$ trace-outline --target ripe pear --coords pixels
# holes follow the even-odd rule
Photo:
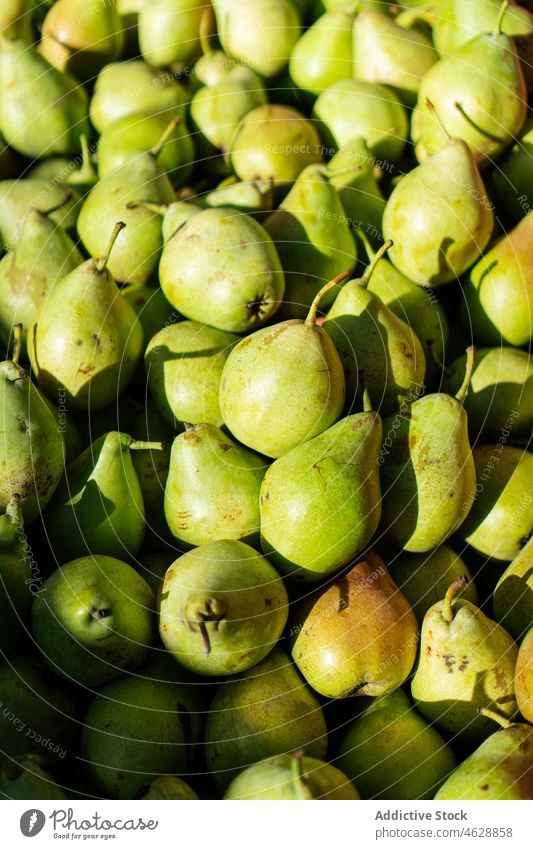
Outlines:
[[[72,688],[52,674],[39,657],[34,653],[30,655],[18,655],[0,664],[0,689],[2,701],[2,712],[0,716],[0,766],[14,757],[29,754],[46,755],[55,768],[63,765],[63,759],[67,756],[71,758],[77,750],[79,731],[77,697]]]
[[[202,199],[208,207],[225,207],[239,210],[255,216],[261,222],[267,214],[271,212],[274,204],[273,197],[273,188],[270,181],[258,181],[246,182],[238,181],[235,176],[229,176],[217,186],[215,190],[204,195]]]
[[[112,403],[128,384],[142,353],[143,336],[142,329],[133,309],[121,295],[108,268],[108,261],[118,235],[124,223],[116,224],[106,252],[99,260],[90,259],[80,265],[55,285],[42,305],[35,322],[30,329],[28,340],[29,357],[40,386],[47,396],[56,399],[58,391],[62,393],[70,410],[98,410]]]
[[[469,388],[464,404],[464,408],[468,416],[469,432],[473,443],[479,436],[490,440],[498,438],[505,429],[511,412],[513,416],[513,439],[525,438],[531,434],[533,423],[533,359],[527,352],[516,348],[500,347],[477,349],[475,363]],[[465,368],[465,356],[463,355],[452,362],[443,385],[444,390],[453,395],[461,384]]]
[[[99,686],[129,670],[134,669],[142,663],[154,641],[156,631],[153,594],[146,582],[131,566],[114,558],[101,555],[80,558],[64,564],[45,581],[32,606],[32,628],[37,647],[48,665],[59,676],[91,688]]]
[[[445,14],[441,15],[435,14],[432,30],[433,40],[438,51],[445,55],[466,43],[478,35],[493,31],[498,27],[505,35],[518,37],[530,35],[533,30],[531,13],[520,6],[507,4],[502,12],[502,0],[475,0],[466,4],[460,0],[445,0]]]
[[[291,630],[293,659],[308,683],[322,695],[331,698],[386,695],[399,687],[408,676],[416,659],[418,638],[418,626],[412,609],[391,578],[381,558],[370,549],[361,559],[327,585],[299,603],[296,609]]]
[[[73,77],[54,68],[33,47],[31,41],[0,35],[0,88],[2,92],[0,103],[0,125],[7,143],[16,151],[29,158],[73,154],[77,153],[80,143],[80,134],[90,132],[87,118],[88,100],[85,90]]]
[[[150,784],[147,790],[141,798],[144,800],[198,800],[198,796],[187,783],[177,776],[169,775],[156,777]]]
[[[14,495],[8,504],[4,513],[0,515],[0,650],[3,654],[11,652],[23,638],[28,624],[31,605],[30,589],[33,579],[29,548],[24,531],[20,496]]]
[[[0,771],[0,798],[14,800],[68,800],[66,796],[49,771],[46,759],[39,755],[28,754],[19,756],[14,760],[7,761]]]
[[[98,144],[98,174],[101,179],[128,160],[132,159],[140,153],[145,153],[156,147],[168,125],[168,116],[164,114],[133,114],[124,116],[117,121],[107,126],[101,135]],[[169,178],[174,186],[184,185],[190,177],[195,157],[193,137],[180,117],[165,141],[158,159],[158,166]]]
[[[533,794],[533,773],[531,769],[533,754],[533,730],[529,724],[511,722],[494,711],[482,711],[489,721],[495,720],[502,728],[493,733],[465,760],[461,763],[435,795],[435,800],[522,800],[531,799]]]
[[[92,699],[85,714],[81,737],[81,750],[87,774],[94,780],[107,798],[131,799],[142,793],[156,776],[176,773],[186,776],[192,766],[192,758],[200,740],[202,701],[197,681],[185,671],[172,662],[165,654],[159,658],[150,657],[136,673],[126,675],[105,685]]]
[[[245,445],[269,457],[279,457],[306,440],[318,435],[336,422],[342,413],[345,397],[345,384],[341,361],[329,334],[316,324],[317,309],[323,295],[350,274],[348,270],[324,286],[316,296],[305,320],[293,319],[262,329],[240,341],[231,351],[224,366],[220,387],[220,407],[224,422],[234,436]]]
[[[443,57],[427,71],[420,86],[417,104],[412,116],[411,133],[418,161],[423,162],[447,145],[440,121],[451,136],[462,139],[469,147],[480,167],[488,166],[518,135],[525,121],[527,110],[527,93],[523,74],[512,39],[499,30],[499,21],[495,30],[478,35]]]
[[[165,515],[169,529],[180,545],[186,549],[218,540],[242,539],[253,545],[258,543],[260,522],[259,507],[260,489],[267,467],[263,458],[240,445],[223,433],[219,428],[209,424],[186,425],[186,431],[175,438],[172,447],[169,474],[165,489]]]
[[[151,68],[143,61],[136,60],[124,62],[115,62],[106,65],[97,77],[90,106],[91,123],[99,133],[103,133],[108,126],[131,114],[147,114],[166,115],[168,121],[177,114],[184,120],[186,105],[190,99],[185,87],[175,80],[174,75]]]
[[[421,625],[427,611],[445,595],[447,589],[454,580],[462,576],[467,577],[468,583],[461,591],[461,596],[474,604],[478,604],[478,594],[470,572],[463,559],[448,546],[443,545],[438,548],[425,554],[415,554],[403,551],[391,557],[388,566],[391,576],[411,605],[419,623]]]
[[[533,278],[531,258],[533,254],[533,212],[526,215],[513,229],[491,247],[476,264],[465,279],[463,290],[465,300],[463,322],[467,327],[471,327],[479,343],[498,346],[505,344],[519,347],[529,345],[533,337]]]
[[[424,76],[437,60],[438,56],[429,38],[422,32],[415,28],[406,29],[395,22],[389,15],[374,9],[361,10],[356,18],[353,33],[354,78],[390,86],[401,98],[406,105],[414,106],[417,94]]]
[[[224,364],[232,348],[240,338],[236,335],[191,321],[182,321],[164,326],[149,342],[145,354],[145,364],[149,387],[157,409],[166,421],[173,425],[176,421],[194,424],[207,423],[220,427],[223,423],[218,397],[220,381]]]
[[[49,219],[67,231],[75,229],[78,214],[79,196],[74,190],[70,199],[64,204],[66,192],[64,184],[51,184],[47,178],[35,177],[29,177],[24,179],[0,181],[0,250],[13,248],[21,235],[28,212],[33,208],[48,214]]]
[[[396,268],[417,285],[435,287],[451,281],[465,272],[482,253],[490,239],[494,223],[493,208],[487,196],[479,171],[465,142],[459,139],[451,139],[448,144],[425,162],[406,174],[392,192],[383,216],[383,236],[395,244],[388,255]]]
[[[230,209],[220,208],[205,210],[191,217],[164,246],[159,269],[160,283],[166,298],[178,311],[187,317],[229,332],[249,332],[267,321],[276,311],[284,292],[284,277],[282,267],[273,242],[262,226],[251,217]]]
[[[161,448],[161,443],[136,442],[129,435],[116,431],[112,431],[94,441],[67,469],[65,477],[56,491],[44,518],[48,538],[60,563],[94,552],[129,561],[138,553],[143,540],[145,528],[145,514],[140,485],[132,461],[130,451],[138,449]]]
[[[288,62],[291,52],[301,33],[301,19],[295,4],[289,0],[255,0],[254,4],[246,0],[212,0],[216,18],[218,36],[225,52],[230,56],[241,61],[263,77],[270,78],[281,72]]]
[[[520,639],[530,626],[533,621],[533,540],[531,538],[519,552],[501,576],[494,590],[493,597],[493,609],[496,620],[511,633],[516,640]]]
[[[289,186],[307,165],[323,162],[323,146],[318,132],[313,123],[297,110],[289,106],[280,104],[269,104],[256,107],[247,114],[241,123],[231,145],[231,164],[236,174],[243,181],[262,180],[271,180],[278,191]]]
[[[411,691],[419,712],[448,735],[455,735],[471,743],[477,743],[490,733],[492,723],[479,713],[481,708],[492,708],[500,711],[507,717],[512,717],[517,709],[514,686],[514,673],[518,648],[510,635],[495,622],[488,618],[480,609],[464,598],[456,598],[468,579],[462,577],[454,581],[448,589],[443,600],[433,605],[425,615],[421,631],[419,661],[411,685]]]
[[[401,688],[387,695],[376,698],[348,727],[341,741],[335,762],[357,787],[364,797],[370,799],[432,799],[436,789],[455,768],[456,763],[453,753],[439,733],[418,714]]]
[[[65,457],[65,446],[63,437],[53,415],[39,391],[32,382],[29,375],[18,363],[21,344],[21,330],[20,325],[15,328],[15,349],[12,360],[0,363],[0,408],[2,412],[2,438],[0,444],[0,511],[5,512],[14,495],[19,497],[24,521],[27,526],[36,519],[51,499],[62,475]]]
[[[151,401],[148,401],[145,408],[136,418],[131,429],[135,440],[153,445],[154,442],[163,444],[163,449],[147,448],[133,451],[132,456],[133,466],[139,481],[145,512],[145,534],[143,542],[143,551],[157,551],[166,545],[172,545],[173,540],[165,519],[164,510],[164,492],[169,470],[171,446],[175,431],[164,421]],[[174,560],[172,556],[166,567]]]
[[[63,73],[70,73],[82,82],[90,82],[108,62],[116,60],[121,54],[124,46],[125,38],[115,0],[56,0],[44,19],[42,26],[39,52],[55,67]]]
[[[516,699],[521,715],[529,722],[533,722],[533,627],[531,627],[525,636],[520,646],[516,664],[515,684],[516,692]]]
[[[363,369],[365,386],[372,404],[384,416],[397,409],[403,396],[412,397],[423,388],[426,368],[425,357],[420,341],[410,326],[396,316],[375,293],[369,291],[367,287],[376,266],[392,245],[387,241],[375,255],[361,279],[353,279],[344,285],[324,320],[323,327],[330,335],[340,356],[344,370],[347,399],[355,398],[360,388],[359,372]]]
[[[261,544],[264,553],[282,573],[302,580],[316,581],[337,571],[364,550],[374,535],[380,520],[381,508],[378,458],[382,437],[381,419],[378,413],[369,410],[344,418],[322,433],[290,450],[269,467],[261,487]]]
[[[477,483],[475,487],[475,497],[468,516],[459,531],[461,538],[480,554],[494,561],[512,561],[533,534],[533,453],[507,445],[502,440],[498,444],[478,446],[473,449]],[[508,430],[512,431],[511,423]]]
[[[162,68],[175,64],[186,65],[195,61],[200,51],[200,26],[206,6],[205,0],[144,0],[140,5],[138,19],[138,35],[141,54],[148,64],[155,67]]]
[[[474,349],[469,347],[466,373],[463,384],[455,396],[439,393],[429,394],[410,403],[405,402],[397,413],[384,420],[382,429],[386,435],[380,458],[383,496],[381,527],[385,541],[396,548],[422,553],[438,547],[465,521],[475,495],[476,478],[474,462],[468,438],[468,424],[463,405],[473,365]]]
[[[512,224],[517,224],[527,211],[533,209],[533,178],[530,168],[530,164],[533,153],[533,117],[528,117],[515,143],[499,162],[497,167],[492,175],[492,183],[493,193],[499,209],[507,215]]]
[[[7,346],[14,325],[20,323],[23,329],[22,340],[22,349],[24,354],[26,347],[27,330],[35,320],[39,309],[49,293],[58,282],[83,262],[83,257],[68,234],[48,217],[47,213],[30,207],[24,218],[20,235],[15,245],[0,261],[0,338]]]
[[[301,89],[317,95],[330,85],[340,80],[352,77],[352,27],[355,15],[348,9],[340,8],[320,16],[300,38],[294,47],[290,57],[289,70],[293,82]]]
[[[34,0],[3,0],[0,12],[0,33],[7,35],[16,35],[25,38],[29,41],[33,41],[32,15],[34,12]]]
[[[274,241],[285,273],[286,290],[277,320],[293,318],[304,319],[314,298],[323,285],[335,275],[340,266],[354,266],[357,252],[356,245],[337,190],[330,182],[321,165],[309,165],[303,170],[278,208],[265,220],[264,227]],[[321,302],[323,307],[330,303],[336,293],[330,290]]]
[[[238,800],[308,800],[329,799],[355,800],[360,798],[356,789],[345,775],[333,765],[314,757],[304,757],[302,750],[291,754],[279,755],[259,762],[242,771],[232,782],[223,799]]]
[[[178,558],[167,571],[159,595],[159,623],[161,639],[166,648],[183,667],[204,676],[228,675],[241,672],[254,666],[268,654],[280,637],[286,623],[288,611],[288,600],[285,588],[276,571],[267,560],[246,544],[237,540],[219,540],[198,547]]]
[[[382,242],[382,218],[386,203],[376,178],[376,163],[363,138],[353,138],[338,150],[327,165],[327,175],[329,183],[337,188],[345,215],[339,220],[344,221],[346,216],[346,223],[363,231],[372,243],[376,244]]]
[[[225,790],[240,770],[267,757],[289,753],[296,747],[304,749],[309,757],[325,758],[327,749],[327,728],[318,698],[303,681],[287,654],[280,648],[275,648],[260,664],[225,683],[218,689],[210,706],[205,730],[207,767],[220,790]]]
[[[398,161],[402,155],[408,133],[408,121],[406,112],[398,96],[390,89],[380,84],[357,80],[344,79],[329,86],[318,96],[313,108],[313,117],[320,124],[323,135],[328,144],[337,149],[342,147],[356,137],[363,138],[369,149],[377,158],[392,162]]]

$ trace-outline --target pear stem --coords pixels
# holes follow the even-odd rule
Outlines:
[[[502,4],[501,4],[496,24],[495,30],[493,31],[493,35],[498,35],[502,33],[503,19],[508,8],[509,4],[508,0],[503,0]]]
[[[182,121],[181,117],[177,116],[170,121],[158,142],[155,147],[150,150],[151,155],[156,159],[157,159],[170,136],[176,127],[180,125]]]
[[[107,249],[103,256],[96,261],[96,269],[98,273],[102,273],[106,267],[111,253],[117,238],[120,232],[126,225],[124,222],[117,222],[114,227]]]
[[[131,450],[163,450],[165,445],[161,442],[154,442],[148,441],[132,440],[128,447]]]
[[[462,384],[455,396],[456,400],[461,404],[463,404],[470,384],[475,360],[475,356],[476,350],[474,346],[469,346],[466,350],[466,365],[465,376]]]
[[[303,770],[303,750],[299,749],[291,754],[291,766],[296,793],[297,799],[302,800],[312,800],[313,798],[308,780]]]
[[[497,142],[501,142],[505,140],[500,137],[491,133],[484,129],[474,122],[474,121],[466,112],[463,106],[459,101],[455,101],[454,106],[459,112],[465,121],[474,129],[482,135],[492,141]]]
[[[360,279],[359,283],[364,289],[369,283],[372,275],[378,263],[385,255],[393,244],[392,240],[389,239],[384,243],[374,255],[364,274]]]
[[[371,412],[374,410],[366,384],[364,381],[364,371],[361,370],[359,373],[360,375],[360,379],[363,383],[363,412]]]
[[[372,247],[368,238],[366,234],[361,229],[357,229],[356,234],[363,244],[367,257],[370,263],[374,260],[376,253]]]
[[[207,629],[206,624],[204,619],[200,619],[199,624],[199,630],[202,637],[203,642],[204,646],[204,655],[207,659],[211,651],[211,646],[209,636]]]
[[[163,216],[166,212],[170,206],[170,204],[158,204],[154,202],[146,201],[131,201],[126,204],[126,208],[131,209],[143,208],[147,210]]]
[[[506,729],[516,724],[511,720],[499,713],[488,708],[479,708],[477,713],[488,718],[496,722],[504,729]]]
[[[353,174],[362,170],[361,165],[357,164],[352,165],[348,166],[334,170],[328,170],[328,165],[320,169],[320,173],[328,179],[335,179],[344,176],[348,174]]]
[[[323,296],[331,289],[338,285],[352,275],[352,269],[347,269],[332,280],[325,284],[316,295],[312,303],[307,317],[304,322],[308,326],[315,326],[316,322],[318,306]]]
[[[23,327],[21,323],[14,324],[13,331],[14,343],[13,350],[12,361],[18,366],[22,348],[22,339]]]
[[[452,583],[446,592],[441,613],[442,618],[450,624],[453,620],[454,616],[452,604],[454,600],[460,591],[466,587],[468,583],[468,580],[466,576],[461,576]]]
[[[452,139],[433,103],[429,98],[426,98],[426,105],[429,110],[437,122],[443,134],[449,143]]]
[[[60,202],[51,207],[44,210],[39,210],[41,214],[47,217],[57,211],[64,207],[72,198],[72,192],[68,191],[70,192],[66,192]]]
[[[190,432],[195,430],[195,425],[191,423],[187,422],[183,422],[185,432]]]

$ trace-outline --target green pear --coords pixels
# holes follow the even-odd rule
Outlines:
[[[186,104],[191,100],[186,89],[175,78],[173,74],[156,70],[140,60],[117,62],[106,65],[97,77],[90,105],[90,121],[99,133],[103,133],[107,127],[128,115],[137,114],[147,114],[166,115],[168,121],[177,114],[185,119]]]
[[[343,410],[345,397],[345,384],[341,361],[329,334],[316,324],[317,311],[322,295],[349,276],[348,270],[324,286],[316,296],[305,320],[293,319],[262,329],[240,341],[231,351],[224,366],[220,386],[220,408],[224,422],[234,436],[245,445],[269,457],[279,457],[302,442],[320,434],[338,420]]]
[[[435,800],[522,800],[531,799],[533,792],[531,765],[533,754],[533,730],[529,724],[511,722],[493,711],[483,711],[488,719],[497,721],[502,729],[493,733],[465,760],[461,763],[435,795]]]
[[[0,451],[0,511],[5,512],[14,495],[19,497],[24,521],[27,526],[36,519],[51,499],[63,473],[65,454],[64,438],[45,400],[31,380],[29,375],[18,363],[21,345],[21,330],[20,325],[15,328],[15,349],[12,360],[0,363],[0,408],[2,412],[2,437]]]
[[[62,155],[75,154],[79,148],[81,134],[89,131],[87,117],[88,101],[86,92],[74,78],[53,67],[33,47],[31,41],[0,35],[0,87],[2,94],[0,101],[0,125],[6,141],[14,150],[31,159],[57,154]]]
[[[167,242],[188,219],[205,208],[200,202],[199,197],[196,201],[186,200],[177,201],[167,205],[163,205],[159,207],[159,214],[163,214],[162,227],[163,242]]]
[[[499,162],[492,175],[492,183],[493,193],[499,209],[507,215],[512,224],[516,224],[523,216],[527,212],[533,208],[533,177],[530,170],[530,164],[533,153],[533,117],[528,117],[515,143]]]
[[[215,190],[202,197],[207,207],[225,207],[239,210],[255,216],[260,222],[272,209],[274,204],[273,199],[273,188],[270,181],[260,181],[244,182],[240,181],[234,176],[230,176],[220,183]]]
[[[476,338],[480,343],[499,346],[505,344],[519,347],[529,345],[533,336],[533,275],[531,271],[531,258],[533,251],[533,212],[526,215],[519,223],[484,254],[470,271],[464,282],[464,316],[463,323],[472,328]]]
[[[361,10],[356,18],[353,31],[354,78],[390,86],[401,98],[406,105],[414,106],[418,90],[425,75],[439,58],[429,38],[416,28],[406,29],[395,22],[389,15],[374,9]]]
[[[367,286],[367,291],[376,294],[395,316],[411,327],[413,335],[419,340],[424,353],[426,368],[426,384],[430,385],[435,382],[441,370],[438,364],[444,360],[444,353],[448,345],[449,329],[446,314],[432,291],[427,291],[413,283],[395,268],[385,255],[375,266]],[[366,227],[358,230],[358,235],[365,247],[369,262],[373,262],[376,254],[370,245],[371,238]]]
[[[301,748],[311,757],[325,758],[327,747],[327,728],[318,698],[305,684],[287,654],[281,648],[275,648],[261,663],[221,686],[216,692],[208,713],[205,733],[207,766],[216,784],[221,790],[225,790],[240,770],[265,758],[288,753],[296,747]]]
[[[468,436],[468,424],[463,405],[473,367],[474,349],[469,347],[465,377],[461,387],[454,397],[444,393],[434,393],[402,404],[399,411],[383,421],[383,430],[386,435],[380,457],[383,496],[381,526],[385,541],[397,548],[420,553],[427,552],[441,545],[466,519],[475,494],[475,468]]]
[[[8,504],[5,511],[0,517],[0,651],[4,653],[11,652],[22,640],[28,625],[31,606],[31,590],[33,579],[29,547],[24,530],[20,496],[14,495]]]
[[[136,442],[129,435],[116,431],[112,431],[94,441],[67,469],[65,477],[56,491],[44,518],[47,533],[55,553],[60,563],[94,552],[125,560],[130,560],[139,552],[145,532],[145,514],[141,488],[132,461],[130,451],[162,448],[161,443]]]
[[[370,151],[378,158],[394,163],[401,158],[408,133],[408,121],[406,112],[398,96],[390,89],[379,84],[358,80],[344,79],[329,86],[318,96],[313,108],[313,118],[320,123],[326,141],[334,148],[341,148],[356,137],[363,138]]]
[[[222,540],[205,544],[179,557],[167,571],[159,595],[159,623],[161,639],[166,648],[182,666],[201,675],[208,676],[236,674],[252,667],[267,655],[280,637],[287,620],[288,602],[286,590],[276,571],[267,560],[246,544],[237,540]]]
[[[344,285],[325,318],[323,326],[331,337],[340,356],[344,371],[348,399],[355,398],[360,387],[360,369],[364,374],[364,383],[373,407],[386,415],[397,409],[404,396],[413,397],[424,384],[426,366],[424,353],[420,341],[409,325],[392,312],[375,293],[369,291],[367,287],[375,267],[391,246],[390,241],[385,243],[375,255],[361,279],[351,280]]]
[[[402,684],[408,676],[416,659],[418,638],[418,626],[412,609],[391,578],[381,558],[373,550],[368,550],[364,557],[328,584],[300,602],[296,608],[291,629],[293,659],[308,683],[326,698],[344,698],[356,696],[378,696],[390,693]]]
[[[418,714],[403,691],[398,689],[391,693],[373,700],[369,707],[350,724],[341,741],[335,762],[357,787],[364,797],[370,799],[432,799],[436,789],[456,766],[454,755],[439,733]]]
[[[20,235],[15,245],[0,261],[0,338],[4,344],[8,344],[14,324],[22,324],[23,330],[22,341],[24,354],[26,347],[26,331],[35,320],[39,309],[49,293],[58,282],[84,261],[82,256],[67,233],[49,218],[46,212],[41,212],[34,208],[30,208],[24,218]]]
[[[341,8],[325,14],[318,18],[301,37],[294,47],[290,58],[289,69],[292,80],[301,89],[317,95],[330,85],[334,83],[352,76],[352,27],[355,15],[348,9]]]
[[[65,445],[65,462],[68,466],[82,451],[84,446],[84,442],[80,431],[73,417],[68,414],[64,397],[58,393],[58,397],[56,403],[43,396],[46,403],[53,415],[59,432],[63,434]]]
[[[200,740],[202,704],[198,682],[166,656],[150,657],[135,674],[128,674],[105,685],[92,699],[85,714],[81,737],[81,751],[86,771],[108,798],[131,799],[144,792],[152,780],[162,774],[171,775],[175,773],[186,776],[192,765],[192,756]]]
[[[269,235],[257,221],[232,209],[220,208],[205,210],[192,216],[165,244],[159,268],[160,283],[166,298],[180,313],[193,320],[230,332],[248,332],[262,324],[274,314],[284,293],[284,275],[276,249]]]
[[[2,712],[0,716],[0,766],[17,756],[29,754],[46,755],[55,767],[63,766],[64,758],[75,756],[79,733],[77,698],[72,688],[52,674],[35,652],[32,656],[20,655],[0,664],[0,689],[2,701]]]
[[[463,559],[448,546],[444,545],[425,554],[416,554],[405,551],[400,552],[390,559],[388,567],[392,577],[411,605],[420,626],[427,611],[445,595],[447,589],[455,579],[465,575],[469,583],[462,589],[461,596],[474,604],[478,604],[478,594],[470,572]]]
[[[206,6],[205,0],[145,0],[140,5],[138,19],[138,31],[140,50],[145,61],[151,66],[162,68],[175,64],[186,65],[195,61],[200,51],[200,26]]]
[[[468,393],[465,399],[464,408],[468,416],[469,432],[473,443],[478,436],[487,439],[497,439],[505,429],[511,412],[513,417],[513,439],[525,438],[530,435],[533,427],[533,358],[526,352],[515,348],[505,347],[476,349],[476,358]],[[460,386],[465,368],[465,355],[452,361],[449,367],[450,371],[445,379],[443,389],[453,395]]]
[[[524,78],[512,39],[499,30],[499,22],[495,30],[478,35],[443,57],[427,71],[420,85],[417,104],[412,116],[411,133],[417,158],[421,162],[432,156],[446,145],[440,122],[451,136],[462,139],[469,147],[476,161],[481,167],[488,166],[518,135],[525,121],[527,110],[527,93]],[[502,91],[505,95],[502,102]]]
[[[3,0],[0,12],[0,33],[7,35],[16,35],[31,41],[33,40],[32,14],[35,0]]]
[[[304,319],[314,298],[322,286],[336,274],[339,267],[355,265],[357,251],[356,245],[337,190],[330,183],[321,165],[309,165],[303,170],[278,208],[266,219],[264,226],[275,243],[285,274],[286,286],[284,300],[279,312],[278,320],[293,318]],[[333,299],[334,294],[331,290],[322,301],[323,308]]]
[[[140,153],[147,153],[157,145],[168,124],[168,116],[164,114],[132,114],[123,117],[106,127],[100,137],[98,145],[98,174],[101,179],[128,160],[133,159]],[[184,185],[191,175],[195,157],[193,138],[181,118],[175,124],[170,135],[166,139],[158,159],[158,166],[169,178],[174,186]]]
[[[146,792],[141,798],[144,800],[198,800],[198,796],[187,783],[177,776],[166,775],[155,778],[150,784]]]
[[[333,765],[314,757],[305,757],[301,751],[291,754],[279,755],[259,762],[242,771],[232,782],[223,799],[238,800],[298,800],[330,799],[355,800],[360,798],[356,789],[345,775]]]
[[[249,67],[261,76],[269,78],[281,72],[288,62],[291,52],[301,33],[301,21],[297,8],[291,0],[255,0],[254,4],[246,0],[213,0],[213,6],[216,16],[218,36],[225,52]]]
[[[236,335],[191,321],[180,321],[163,327],[149,342],[145,354],[145,364],[149,388],[155,404],[162,417],[173,426],[176,421],[194,424],[208,423],[220,427],[223,423],[219,402],[219,387],[224,364],[230,352],[239,339]]]
[[[347,219],[346,223],[365,232],[371,242],[375,244],[382,242],[382,218],[386,203],[376,178],[376,163],[363,138],[351,138],[332,158],[327,167],[328,182],[336,187]]]
[[[267,468],[265,460],[237,443],[212,424],[186,425],[186,431],[175,438],[172,446],[169,473],[165,488],[164,508],[168,527],[180,545],[186,549],[218,540],[244,540],[253,545],[258,543],[260,522],[259,503],[261,484]]]
[[[0,798],[15,800],[64,800],[68,798],[64,793],[50,773],[45,758],[39,755],[20,755],[16,760],[7,761],[0,771]]]
[[[493,208],[487,197],[481,176],[467,145],[461,139],[453,139],[432,157],[405,175],[392,192],[383,216],[383,238],[392,240],[394,245],[389,254],[391,261],[401,273],[418,285],[435,287],[451,281],[463,273],[479,258],[489,241],[494,223]]]
[[[166,299],[160,287],[146,286],[128,286],[121,289],[121,293],[131,305],[139,320],[143,330],[144,340],[151,340],[159,330],[177,320],[176,313]]]
[[[29,332],[28,343],[29,358],[41,388],[47,396],[54,399],[60,394],[66,401],[70,410],[100,409],[113,402],[127,385],[141,356],[143,339],[142,328],[133,309],[121,295],[107,266],[116,240],[124,224],[119,222],[115,227],[106,252],[99,260],[90,259],[80,265],[56,283],[43,303]]]
[[[471,743],[477,743],[490,733],[491,723],[479,713],[481,708],[493,708],[512,718],[517,709],[514,687],[514,673],[518,648],[510,635],[495,622],[489,619],[480,609],[464,598],[456,598],[468,579],[462,577],[454,581],[448,589],[443,600],[433,605],[425,615],[421,631],[419,661],[411,685],[411,692],[420,713],[448,735],[455,735]]]
[[[120,283],[145,284],[155,275],[163,243],[160,216],[138,202],[172,203],[175,199],[175,193],[170,181],[158,164],[158,159],[169,135],[173,132],[177,119],[171,122],[156,147],[149,152],[141,153],[110,172],[96,184],[86,197],[80,211],[77,224],[79,237],[90,255],[96,258],[103,253],[114,221],[121,220],[128,228],[127,233],[119,242],[109,260],[109,270],[113,277]]]
[[[90,82],[108,62],[116,60],[121,55],[125,42],[125,38],[115,0],[57,0],[50,9],[43,21],[39,51],[51,64],[63,73],[70,73],[82,82]]]
[[[64,184],[50,183],[47,178],[29,177],[24,179],[0,181],[0,250],[13,248],[20,237],[23,229],[26,216],[29,210],[33,208],[48,214],[49,219],[60,226],[65,230],[74,230],[78,216],[79,196],[76,192],[72,192],[71,198],[64,204],[66,192]]]
[[[529,629],[521,644],[517,659],[515,675],[515,686],[517,703],[521,714],[530,724],[533,720],[533,627]]]
[[[533,534],[533,454],[521,449],[505,445],[507,429],[512,430],[512,419],[499,443],[474,447],[473,452],[477,481],[470,512],[459,532],[460,537],[482,556],[496,561],[512,561]]]
[[[378,413],[369,410],[342,419],[319,435],[304,442],[286,453],[269,467],[261,487],[261,543],[264,553],[282,573],[304,580],[316,581],[338,570],[365,549],[376,531],[381,515],[380,485],[378,459],[382,436],[381,418]]]
[[[37,179],[48,182],[48,189],[64,186],[67,191],[64,200],[65,205],[72,194],[75,200],[74,209],[76,216],[68,228],[73,228],[76,222],[79,204],[79,195],[85,195],[94,185],[97,181],[97,173],[94,161],[95,144],[89,145],[87,134],[83,133],[80,136],[80,150],[74,158],[69,158],[57,156],[48,158],[44,160],[37,160],[28,173],[32,180]],[[58,209],[62,207],[58,205]]]
[[[231,166],[241,181],[264,180],[271,181],[278,190],[288,187],[306,166],[323,161],[323,146],[318,132],[313,123],[294,107],[275,103],[256,107],[249,112],[242,121],[233,140],[231,147]]]
[[[460,0],[445,0],[446,14],[441,16],[435,15],[432,32],[435,46],[441,54],[446,54],[465,44],[475,37],[484,33],[488,33],[498,28],[508,36],[527,36],[533,32],[533,27],[531,13],[519,6],[507,4],[502,12],[502,0],[475,0],[466,4]]]
[[[493,597],[493,609],[496,620],[511,633],[516,640],[520,640],[521,636],[526,632],[533,620],[533,538],[521,549],[501,576],[494,590]]]
[[[145,512],[145,534],[143,542],[143,551],[157,551],[166,545],[173,545],[173,539],[164,516],[164,492],[169,470],[171,447],[175,432],[166,421],[161,417],[153,403],[148,401],[144,410],[136,418],[131,429],[135,440],[153,445],[154,442],[163,444],[163,450],[151,448],[136,450],[132,453],[133,466],[139,481]],[[166,564],[169,566],[174,557]]]

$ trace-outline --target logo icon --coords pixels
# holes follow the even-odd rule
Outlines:
[[[27,837],[33,837],[40,833],[44,826],[46,821],[45,815],[41,810],[35,809],[30,809],[22,814],[20,821],[20,829],[23,835]]]

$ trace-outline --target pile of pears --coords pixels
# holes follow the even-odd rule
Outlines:
[[[517,800],[533,798],[533,125],[528,113],[533,25],[531,5],[487,0],[386,3],[375,0],[8,0],[0,10],[0,764],[0,799],[258,799]]]

